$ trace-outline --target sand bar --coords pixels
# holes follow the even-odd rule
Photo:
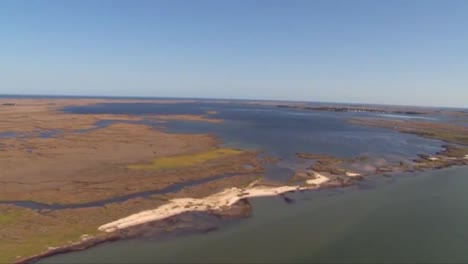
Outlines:
[[[101,226],[97,229],[107,232],[112,232],[118,230],[154,221],[165,219],[172,216],[187,212],[205,211],[212,210],[222,210],[231,206],[242,199],[254,197],[272,196],[294,191],[315,189],[319,185],[329,180],[327,177],[316,173],[316,178],[307,181],[307,184],[312,184],[315,186],[301,186],[297,185],[293,186],[269,187],[264,186],[248,187],[244,189],[233,187],[220,192],[200,199],[186,198],[172,199],[166,204],[152,210],[147,210],[112,222]]]

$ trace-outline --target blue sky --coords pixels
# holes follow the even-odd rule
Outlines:
[[[125,96],[198,97],[294,100],[468,107],[468,1],[437,1],[425,0],[313,1],[275,0],[253,1],[242,0],[130,1],[81,0],[77,1],[17,0],[2,0],[0,4],[0,94],[94,95]]]

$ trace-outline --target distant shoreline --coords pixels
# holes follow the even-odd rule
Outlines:
[[[201,97],[195,97],[147,96],[124,96],[88,95],[37,95],[23,94],[19,95],[11,94],[0,94],[0,99],[4,98],[7,99],[80,99],[93,99],[116,100],[139,100],[143,101],[160,100],[181,100],[212,101],[221,101],[244,102],[254,103],[257,102],[261,104],[265,103],[281,105],[283,103],[289,105],[307,105],[305,106],[315,105],[327,107],[329,106],[356,107],[365,107],[369,108],[376,107],[392,107],[401,108],[424,109],[462,110],[468,111],[468,106],[463,107],[459,106],[455,107],[443,106],[415,105],[402,104],[402,105],[397,104],[375,103],[351,102],[317,101],[291,100],[277,99],[234,98],[223,98]]]

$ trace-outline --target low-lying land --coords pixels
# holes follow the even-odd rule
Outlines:
[[[327,185],[337,186],[346,185],[352,182],[351,178],[355,179],[373,175],[383,175],[388,176],[395,173],[419,171],[431,169],[439,169],[454,166],[468,165],[468,127],[447,123],[426,122],[411,120],[399,120],[367,118],[354,118],[349,120],[351,124],[391,129],[404,133],[409,133],[418,135],[424,137],[443,141],[447,143],[441,146],[442,150],[433,155],[420,154],[416,159],[397,162],[389,162],[385,160],[380,160],[374,161],[372,157],[364,156],[360,156],[352,158],[339,158],[327,155],[308,153],[296,153],[299,158],[314,160],[314,162],[309,169],[327,176],[331,179]],[[305,177],[309,177],[311,173],[298,173],[292,180],[301,180]]]
[[[108,102],[100,99],[23,99],[19,100],[7,99],[0,108],[0,133],[9,134],[0,138],[0,249],[0,262],[9,262],[71,244],[83,238],[100,237],[98,227],[104,224],[134,213],[160,206],[170,199],[186,195],[203,197],[222,190],[226,186],[243,187],[255,180],[263,173],[262,161],[256,152],[225,148],[221,148],[217,139],[210,135],[194,134],[170,134],[161,129],[149,126],[139,121],[144,119],[159,122],[171,120],[181,120],[218,123],[223,121],[208,116],[190,115],[154,115],[138,116],[103,114],[73,114],[62,112],[62,108],[71,105],[83,105]],[[51,205],[49,209],[35,209],[35,203]],[[164,189],[165,193],[150,195],[145,193]],[[109,122],[104,126],[95,125],[101,121]],[[57,204],[63,206],[57,211]]]
[[[279,105],[276,107],[285,108],[289,108],[307,110],[319,111],[336,112],[362,112],[377,113],[394,114],[417,115],[427,114],[427,111],[417,110],[397,110],[392,108],[386,107],[382,107],[378,108],[361,106],[346,107],[344,106],[340,107],[334,106],[299,106],[283,105]]]
[[[429,122],[364,119],[349,120],[353,124],[393,129],[447,142],[442,151],[432,156],[422,154],[412,161],[392,163],[377,161],[365,156],[342,158],[311,153],[297,153],[297,157],[311,162],[309,168],[298,172],[286,186],[267,186],[260,184],[265,164],[278,161],[273,157],[265,157],[258,152],[222,147],[215,137],[203,134],[170,134],[158,125],[171,120],[222,123],[220,119],[212,118],[216,111],[210,111],[203,115],[150,115],[74,114],[62,112],[61,108],[72,105],[83,105],[109,102],[103,99],[9,99],[0,102],[0,165],[0,262],[30,262],[46,256],[82,249],[108,241],[141,235],[147,226],[156,227],[162,230],[174,230],[177,217],[195,212],[205,212],[221,218],[245,217],[250,215],[249,197],[277,195],[300,190],[345,186],[370,175],[382,175],[468,164],[468,129],[462,126]],[[181,101],[144,101],[163,104]],[[135,102],[127,100],[114,100],[111,102]]]
[[[420,154],[418,158],[404,162],[392,162],[381,159],[374,161],[369,157],[364,156],[346,159],[325,155],[321,155],[306,153],[296,153],[299,158],[314,160],[314,163],[304,172],[298,173],[290,180],[297,183],[313,176],[313,172],[317,172],[324,175],[330,179],[325,186],[333,187],[334,186],[345,186],[351,184],[356,180],[360,180],[367,176],[378,175],[388,176],[397,173],[421,171],[431,169],[440,169],[452,166],[459,166],[468,165],[468,148],[452,145],[443,145],[444,149],[431,156],[424,154]]]
[[[118,239],[134,237],[143,233],[146,226],[152,226],[151,229],[155,226],[171,231],[178,228],[176,219],[183,214],[197,212],[203,212],[214,215],[221,218],[241,218],[250,216],[251,208],[249,202],[245,199],[252,197],[279,195],[289,192],[314,189],[321,184],[328,181],[328,178],[321,175],[317,175],[314,179],[309,180],[307,186],[286,186],[276,187],[256,186],[257,181],[250,178],[245,179],[247,184],[243,187],[234,187],[226,189],[225,184],[222,191],[221,191],[198,198],[171,198],[172,196],[167,196],[165,202],[154,209],[141,211],[108,223],[101,225],[98,230],[91,230],[91,236],[87,233],[78,240],[70,241],[58,247],[51,247],[41,253],[23,258],[17,259],[17,263],[27,263],[44,257],[71,251],[82,250],[101,243]],[[192,222],[189,228],[197,228]]]
[[[460,144],[468,146],[468,127],[448,123],[406,120],[377,119],[375,118],[354,118],[349,120],[351,124],[367,126],[384,128],[396,130],[400,132],[415,134],[424,137],[441,140],[450,143]]]
[[[468,118],[468,111],[461,109],[441,109],[424,107],[410,106],[375,105],[341,104],[316,104],[294,103],[286,103],[280,104],[276,103],[275,107],[283,108],[316,111],[335,112],[361,112],[385,114],[416,116],[421,115],[421,116],[434,115],[449,116],[453,117]]]

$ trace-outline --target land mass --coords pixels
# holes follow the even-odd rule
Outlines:
[[[60,110],[67,106],[94,104],[108,101],[89,99],[23,99],[1,103],[8,106],[0,107],[0,169],[0,223],[2,227],[0,234],[0,262],[11,262],[29,256],[78,241],[83,234],[93,237],[101,233],[97,227],[119,218],[164,204],[170,197],[187,196],[204,196],[223,189],[227,186],[240,187],[247,185],[263,174],[262,160],[255,151],[221,148],[219,140],[208,134],[173,134],[165,132],[164,126],[156,126],[170,120],[181,120],[218,123],[223,121],[208,116],[190,115],[154,115],[138,116],[103,114],[71,114]]]
[[[360,107],[340,107],[326,106],[320,107],[302,106],[280,105],[276,106],[282,108],[289,108],[305,110],[319,111],[338,112],[366,112],[375,113],[394,114],[415,115],[419,115],[426,114],[426,112],[422,111],[413,111],[391,110],[382,108]]]
[[[63,111],[64,107],[112,102],[133,103],[140,101],[127,100],[80,99],[7,99],[0,102],[0,117],[3,121],[0,125],[0,224],[2,228],[0,232],[0,262],[28,263],[47,256],[83,249],[108,241],[139,236],[147,231],[146,227],[172,230],[177,227],[177,219],[194,212],[203,212],[221,218],[241,218],[250,216],[251,210],[248,197],[283,195],[289,192],[346,186],[372,175],[391,175],[396,173],[432,169],[468,164],[468,128],[454,124],[408,120],[357,118],[348,120],[354,125],[385,128],[447,142],[440,151],[434,155],[421,154],[413,160],[405,162],[371,164],[372,157],[363,156],[344,158],[315,153],[297,153],[296,157],[312,162],[308,168],[298,170],[287,185],[268,186],[260,180],[265,171],[265,165],[279,161],[258,151],[227,148],[214,136],[203,134],[176,134],[166,132],[164,124],[172,120],[204,122],[222,125],[223,120],[212,117],[217,113],[209,110],[205,115],[131,115],[109,114],[75,114]],[[425,111],[387,110],[398,114],[423,115]],[[346,111],[360,108],[322,107],[320,111]],[[193,229],[207,230],[213,227],[189,225]],[[173,103],[178,101],[155,100],[150,103]]]

